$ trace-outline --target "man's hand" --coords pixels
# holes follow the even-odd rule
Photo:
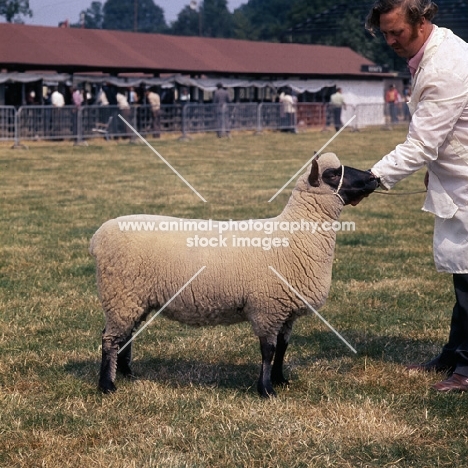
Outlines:
[[[356,199],[353,202],[349,203],[353,206],[357,206],[363,199],[368,197],[370,194],[371,193],[367,193]],[[374,178],[378,183],[380,186],[380,179],[374,175],[370,169],[368,171]]]

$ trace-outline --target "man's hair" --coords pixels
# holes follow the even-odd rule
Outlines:
[[[376,30],[380,28],[380,15],[388,13],[396,8],[401,7],[405,13],[408,23],[412,25],[417,25],[423,17],[428,21],[432,21],[438,10],[438,6],[430,0],[376,0],[367,17],[365,25],[366,29],[374,36]]]

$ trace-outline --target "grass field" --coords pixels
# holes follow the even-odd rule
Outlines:
[[[374,194],[356,207],[345,207],[341,219],[355,222],[356,231],[338,234],[331,295],[320,313],[359,351],[356,356],[314,315],[297,321],[286,359],[286,372],[292,384],[287,389],[277,389],[278,399],[263,402],[255,393],[260,363],[259,344],[247,324],[195,330],[159,317],[134,341],[134,369],[140,378],[137,382],[117,381],[118,393],[104,397],[97,390],[103,316],[96,292],[93,261],[87,250],[92,233],[106,220],[123,214],[154,213],[193,218],[246,219],[272,216],[282,211],[293,184],[271,203],[266,202],[333,134],[313,132],[298,134],[269,133],[262,135],[238,134],[229,140],[207,135],[185,142],[172,138],[153,142],[156,148],[209,202],[203,203],[146,145],[94,141],[87,147],[60,144],[32,143],[28,150],[12,150],[6,143],[0,146],[1,196],[0,263],[0,467],[131,467],[463,467],[468,459],[467,395],[438,394],[429,388],[441,377],[407,372],[404,364],[434,357],[447,337],[453,299],[451,276],[436,274],[432,259],[432,217],[420,211],[424,195],[388,196]],[[365,169],[405,138],[403,130],[370,130],[340,135],[328,148],[337,153],[345,164]],[[393,192],[421,189],[423,172],[400,183]]]

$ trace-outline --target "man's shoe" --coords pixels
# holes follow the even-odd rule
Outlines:
[[[433,385],[432,388],[440,392],[461,392],[468,391],[468,377],[457,373],[453,373],[449,378],[445,380]]]
[[[426,363],[422,364],[413,364],[406,367],[407,370],[416,370],[428,372],[433,372],[444,373],[442,372],[451,373],[454,371],[455,367],[441,362],[440,356],[439,356],[430,361]]]

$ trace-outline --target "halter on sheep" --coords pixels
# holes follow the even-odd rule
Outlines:
[[[345,166],[341,165],[341,177],[338,186],[334,192],[334,193],[342,202],[344,206],[345,204],[345,203],[343,199],[339,193],[340,190],[343,182],[344,176],[344,167]]]
[[[193,248],[187,245],[187,232],[139,231],[122,231],[119,223],[144,220],[155,223],[177,221],[177,218],[143,215],[134,215],[108,221],[94,234],[89,250],[96,259],[99,296],[106,316],[106,324],[102,337],[102,359],[99,386],[105,394],[117,390],[114,383],[117,369],[127,376],[131,376],[131,344],[122,349],[131,339],[133,332],[152,310],[158,310],[173,297],[184,281],[202,266],[206,266],[202,274],[166,308],[162,316],[193,326],[226,325],[248,321],[261,342],[262,366],[257,388],[262,397],[275,396],[273,385],[288,383],[283,374],[283,360],[295,320],[309,310],[268,268],[273,267],[317,310],[324,304],[330,287],[335,237],[334,230],[310,232],[299,231],[289,232],[288,245],[267,249],[236,245],[232,242],[236,236],[230,233],[226,237],[226,245],[221,247]],[[303,219],[319,223],[336,221],[344,205],[350,204],[377,189],[377,182],[372,174],[342,165],[334,154],[328,153],[313,160],[310,172],[300,177],[284,210],[275,218],[251,221],[278,225]],[[243,233],[246,240],[255,240],[256,232]]]

